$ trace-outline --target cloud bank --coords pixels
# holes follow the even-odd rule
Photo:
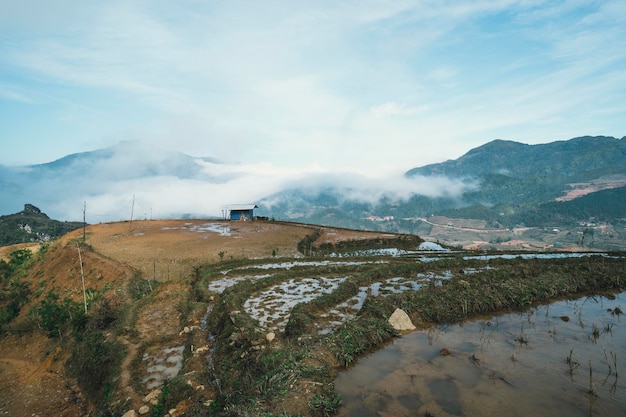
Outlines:
[[[270,164],[229,164],[156,149],[144,144],[126,142],[117,146],[103,150],[71,156],[49,164],[13,169],[4,168],[0,179],[4,195],[11,197],[2,201],[0,208],[6,214],[20,210],[24,203],[34,204],[52,217],[63,220],[81,220],[84,205],[87,205],[86,216],[88,223],[125,220],[133,218],[150,219],[187,216],[202,217],[222,217],[225,205],[246,203],[257,203],[272,196],[276,198],[283,191],[294,190],[311,195],[330,191],[341,201],[355,201],[375,204],[382,198],[394,201],[406,200],[415,194],[431,197],[454,197],[475,186],[472,182],[440,177],[406,177],[400,173],[373,176],[350,172],[329,172],[315,165],[298,169],[281,167]],[[271,200],[265,200],[265,206],[271,207]],[[259,215],[275,216],[272,212]]]

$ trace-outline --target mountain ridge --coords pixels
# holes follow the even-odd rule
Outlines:
[[[607,136],[584,136],[566,140],[558,141],[542,144],[531,145],[508,140],[496,139],[469,151],[457,159],[414,168],[407,171],[405,175],[411,178],[418,175],[427,176],[440,175],[452,177],[478,176],[497,173],[515,177],[523,177],[543,175],[554,175],[558,177],[570,177],[575,173],[580,173],[582,167],[589,171],[601,167],[610,171],[616,169],[626,173],[626,137],[619,139]],[[583,166],[589,164],[588,168]]]

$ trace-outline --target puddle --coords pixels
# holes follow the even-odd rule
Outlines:
[[[570,253],[539,253],[517,254],[508,254],[488,255],[466,256],[463,257],[464,260],[481,260],[504,259],[524,259],[526,260],[531,259],[553,259],[576,258],[581,258],[591,256],[601,256],[608,257],[608,254],[604,253],[585,253],[574,252]]]
[[[568,416],[623,416],[626,409],[626,376],[623,370],[626,359],[626,316],[615,314],[616,308],[626,309],[626,292],[615,297],[593,297],[557,302],[518,313],[490,317],[457,325],[448,325],[408,334],[381,350],[359,360],[356,365],[338,376],[334,386],[344,401],[338,416],[392,415],[397,416],[431,415],[436,416],[513,416],[526,417],[530,415]]]
[[[333,252],[327,256],[340,258],[347,257],[351,257],[386,256],[397,257],[415,253],[415,251],[409,251],[397,248],[380,248],[376,249],[367,249],[344,252],[339,253]]]
[[[381,282],[375,282],[368,286],[359,287],[358,293],[351,298],[337,305],[326,313],[320,315],[320,319],[316,324],[320,336],[331,332],[347,321],[356,317],[368,296],[384,296],[401,293],[407,291],[416,291],[425,285],[441,285],[442,281],[452,279],[453,273],[449,269],[440,274],[436,274],[432,272],[417,274],[417,278],[394,277]],[[463,274],[472,274],[493,268],[488,266],[483,268],[467,268],[463,270]]]
[[[233,277],[227,277],[211,282],[208,286],[208,290],[211,291],[216,292],[221,294],[224,290],[242,281],[249,280],[256,280],[266,278],[271,276],[271,274],[265,274],[263,275],[237,276]]]
[[[462,257],[463,260],[476,260],[487,261],[495,259],[522,259],[526,260],[533,259],[553,259],[576,258],[580,258],[590,256],[617,257],[619,256],[611,256],[606,253],[571,252],[563,253],[544,253],[521,253],[513,254],[467,255]],[[423,253],[415,254],[408,254],[408,256],[417,260],[424,262],[433,262],[448,259],[452,256],[457,254],[460,252],[450,252],[446,254],[438,256],[428,256]]]
[[[151,390],[162,387],[165,381],[174,378],[182,368],[183,360],[184,345],[182,346],[173,346],[161,349],[150,349],[142,356],[142,361],[146,367],[146,371],[145,378],[142,379],[142,383],[147,390]]]
[[[344,281],[345,277],[340,277],[330,278],[322,277],[315,278],[291,279],[280,284],[269,288],[248,299],[244,304],[245,311],[263,327],[280,331],[284,331],[292,309],[297,304],[311,301],[323,294],[330,293],[336,289],[340,283]]]
[[[190,228],[191,231],[198,232],[208,232],[217,233],[222,236],[231,236],[231,232],[230,225],[218,223],[207,223],[200,225],[195,225]]]
[[[162,230],[188,230],[194,232],[207,232],[216,233],[222,236],[231,236],[231,232],[230,225],[226,224],[218,223],[211,222],[198,225],[191,223],[186,223],[182,226],[178,227],[163,227]]]
[[[293,261],[276,263],[253,265],[232,269],[234,270],[251,269],[282,269],[289,270],[295,267],[308,267],[331,266],[355,266],[376,263],[374,264],[389,263],[386,261],[377,261],[373,262],[369,261],[331,261],[325,260],[323,261]],[[224,275],[225,274],[233,270],[223,271]]]
[[[333,257],[356,257],[360,256],[364,257],[373,256],[385,256],[396,257],[414,255],[424,252],[432,253],[433,252],[451,252],[451,250],[443,247],[437,243],[431,242],[423,242],[418,246],[417,250],[408,250],[397,248],[389,248],[367,249],[337,253],[333,252],[327,256]]]

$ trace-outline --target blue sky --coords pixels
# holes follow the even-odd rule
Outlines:
[[[125,139],[142,140],[162,148],[234,162],[325,171],[345,170],[374,175],[456,158],[470,149],[497,138],[537,144],[585,135],[626,136],[626,8],[623,1],[478,0],[474,1],[215,1],[34,1],[0,1],[0,165],[17,165],[47,162],[72,153],[104,148]]]

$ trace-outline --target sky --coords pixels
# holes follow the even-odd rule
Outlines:
[[[288,172],[297,169],[325,172],[345,171],[380,177],[423,165],[457,158],[469,150],[497,138],[534,144],[588,135],[626,136],[626,9],[622,1],[560,0],[415,0],[278,1],[126,0],[94,1],[0,0],[0,165],[11,166],[49,162],[69,154],[107,147],[124,140],[141,140],[157,147],[232,163],[261,164]]]

